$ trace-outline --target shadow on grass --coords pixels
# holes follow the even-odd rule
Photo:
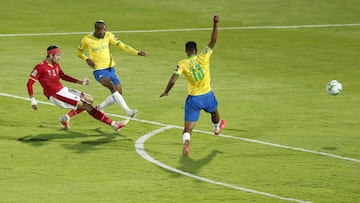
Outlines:
[[[190,173],[195,174],[205,165],[206,165],[214,159],[219,153],[223,153],[223,152],[216,150],[212,150],[207,156],[201,159],[196,160],[191,158],[191,157],[183,156],[179,159],[179,163],[182,165],[177,169]]]
[[[68,130],[59,130],[62,132],[56,133],[34,135],[36,136],[28,135],[24,136],[17,139],[18,141],[29,144],[35,147],[43,146],[51,142],[59,142],[63,143],[63,147],[74,151],[78,153],[82,153],[86,152],[90,150],[96,150],[96,146],[118,142],[122,142],[131,141],[133,140],[129,138],[125,138],[125,136],[118,133],[113,133],[111,134],[101,131],[101,128],[97,128],[91,131],[95,132],[92,134],[87,134],[79,132]],[[73,140],[78,138],[99,138],[97,139],[85,140],[81,141]],[[123,137],[123,139],[115,139],[118,137]]]

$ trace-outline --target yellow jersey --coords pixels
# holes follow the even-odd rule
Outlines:
[[[200,95],[208,93],[211,89],[210,83],[211,79],[210,74],[210,58],[213,51],[210,47],[206,47],[204,51],[199,54],[195,54],[190,56],[186,59],[181,60],[176,67],[174,73],[179,75],[184,74],[187,80],[188,84],[188,94],[196,96],[196,95]]]
[[[76,53],[78,57],[84,60],[90,58],[95,64],[95,70],[99,70],[109,68],[115,66],[115,62],[110,52],[110,43],[120,48],[126,52],[136,55],[140,52],[127,45],[119,40],[114,34],[110,32],[106,32],[104,38],[99,38],[94,35],[94,33],[91,33],[83,37],[79,45]],[[89,57],[84,54],[84,50],[88,50]]]

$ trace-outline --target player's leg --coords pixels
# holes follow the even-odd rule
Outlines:
[[[129,117],[133,118],[137,115],[138,111],[137,109],[133,109],[129,108],[126,102],[125,101],[124,97],[122,95],[122,89],[121,84],[117,85],[115,87],[117,91],[116,91],[113,93],[116,103],[118,103],[124,110],[128,115]]]
[[[81,97],[81,92],[77,90],[73,90],[66,87],[62,89],[53,96],[49,98],[51,102],[55,104],[57,106],[64,108],[70,108],[74,110],[86,110],[92,117],[105,123],[112,126],[115,130],[118,130],[127,124],[128,120],[124,121],[114,121],[112,120],[107,116],[93,107],[90,103],[91,102],[88,103],[86,98],[85,97]]]
[[[71,110],[67,113],[59,117],[60,124],[61,123],[64,127],[64,129],[70,129],[70,120],[72,117],[81,113],[85,110],[81,109],[79,109],[75,110],[73,109]]]
[[[196,96],[188,96],[185,103],[184,118],[184,126],[182,138],[183,143],[182,152],[183,156],[188,156],[190,152],[190,142],[192,131],[194,128],[198,119],[199,119],[201,109],[198,105],[197,101],[198,101]]]
[[[78,107],[79,109],[83,109],[87,111],[93,118],[113,127],[114,130],[118,131],[128,123],[128,120],[122,121],[114,121],[111,119],[106,115],[92,106],[92,105],[83,100],[81,100],[80,102],[79,100]]]
[[[64,129],[69,129],[70,127],[70,120],[72,117],[77,115],[83,112],[85,110],[81,109],[72,109],[66,114],[62,115],[59,119],[61,123],[64,127]],[[94,97],[90,95],[70,88],[68,92],[76,96],[80,96],[80,98],[88,102],[88,103],[92,104],[94,100],[93,98]]]
[[[113,94],[114,90],[113,84],[109,78],[105,77],[98,78],[101,76],[97,77],[97,74],[96,76],[95,72],[99,72],[99,71],[95,71],[94,73],[96,79],[97,79],[98,82],[108,89],[111,93],[105,100],[96,107],[98,110],[103,111],[106,107],[111,105],[115,103],[115,102],[114,98],[112,94]],[[99,74],[101,73],[97,73]]]
[[[120,92],[121,92],[121,85],[114,85],[114,83],[108,78],[103,77],[100,81],[102,85],[108,89],[111,93],[111,95],[110,95],[98,106],[100,110],[102,110],[108,106],[114,103],[116,103],[120,105],[128,115],[133,112],[130,111],[132,111],[128,106]]]
[[[203,96],[203,102],[206,107],[203,109],[207,112],[211,114],[211,119],[213,126],[215,135],[219,135],[223,129],[224,129],[226,124],[226,120],[224,119],[223,118],[220,122],[220,116],[219,112],[217,108],[218,104],[217,100],[213,92],[212,91]]]
[[[53,96],[49,98],[50,101],[57,106],[61,107],[62,108],[66,108],[73,109],[66,114],[60,117],[59,118],[60,123],[63,125],[64,129],[69,129],[70,127],[70,118],[82,112],[83,110],[76,109],[76,105],[78,100],[80,100],[80,98],[81,92],[76,90],[70,89],[66,87],[63,87],[62,89]]]
[[[114,103],[116,103],[121,106],[126,113],[131,117],[135,117],[137,113],[137,110],[133,110],[129,108],[122,95],[122,89],[120,81],[117,76],[115,72],[115,68],[112,68],[102,74],[98,81],[104,86],[111,92],[111,95],[109,96],[98,106],[99,110],[101,110],[110,105]]]
[[[193,128],[195,127],[196,122],[191,122],[185,121],[184,126],[182,138],[183,142],[182,153],[184,156],[189,156],[190,150],[190,140]]]
[[[211,114],[211,118],[213,126],[214,132],[215,135],[219,135],[224,128],[225,128],[226,124],[226,120],[224,119],[223,118],[220,122],[220,116],[218,111],[216,108],[216,110],[210,113]]]

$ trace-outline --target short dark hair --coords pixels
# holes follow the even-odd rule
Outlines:
[[[101,24],[106,25],[105,21],[101,20],[97,20],[94,24],[94,28],[96,28],[97,24]]]
[[[188,41],[185,45],[186,52],[187,51],[197,51],[197,47],[196,42],[192,41]]]
[[[58,46],[54,45],[49,45],[49,48],[48,46],[47,51],[57,48],[60,48]]]

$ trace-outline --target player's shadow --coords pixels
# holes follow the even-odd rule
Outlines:
[[[178,169],[182,171],[187,172],[192,174],[196,174],[204,165],[206,165],[214,159],[217,155],[218,154],[223,153],[223,152],[216,150],[212,150],[206,157],[196,160],[191,158],[191,157],[186,156],[182,156],[179,160],[180,166]]]
[[[28,135],[18,138],[17,140],[31,145],[35,147],[38,147],[46,145],[51,142],[61,142],[63,147],[74,151],[78,153],[82,153],[86,152],[90,150],[97,150],[96,146],[107,144],[115,142],[132,141],[132,139],[127,138],[123,135],[116,133],[109,134],[104,132],[99,128],[95,128],[93,134],[87,134],[79,132],[69,130],[65,131],[61,130],[61,133],[41,134],[33,136],[32,135]],[[93,138],[90,140],[86,140],[78,142],[79,141],[73,141],[70,139],[76,139],[79,138]],[[123,139],[115,139],[118,137],[123,137]],[[92,139],[97,137],[99,139]],[[66,132],[66,134],[63,133]]]

